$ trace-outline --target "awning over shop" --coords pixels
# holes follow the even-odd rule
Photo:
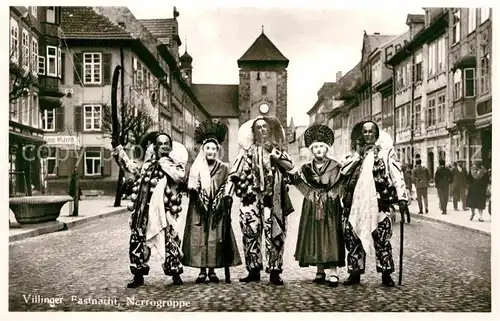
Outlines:
[[[453,68],[453,71],[457,70],[457,69],[472,68],[476,67],[476,57],[472,55],[467,55],[458,59],[454,64],[452,70]]]
[[[40,109],[48,109],[59,108],[63,106],[62,99],[60,98],[48,96],[40,96],[39,99],[39,103]]]
[[[46,143],[44,139],[41,137],[29,135],[24,133],[9,131],[9,145],[13,142],[19,142],[19,141],[23,142],[27,142],[35,144],[39,144],[41,145]]]

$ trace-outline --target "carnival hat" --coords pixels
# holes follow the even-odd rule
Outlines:
[[[227,126],[224,125],[218,122],[214,122],[213,120],[205,120],[196,127],[194,135],[194,141],[198,144],[203,144],[208,141],[211,140],[220,144],[224,142],[226,136],[227,130]]]
[[[334,142],[334,134],[332,130],[327,126],[320,124],[316,124],[311,126],[305,131],[304,135],[304,139],[306,147],[308,147],[312,144],[316,142],[321,142],[327,144],[328,146],[332,146]]]
[[[274,143],[282,147],[286,142],[285,136],[285,132],[280,122],[277,118],[273,117],[269,117],[259,116],[244,123],[240,128],[238,132],[238,142],[241,148],[246,150],[250,148],[254,143],[255,139],[253,131],[253,126],[256,121],[260,120],[264,120],[268,123],[271,133],[272,138]]]

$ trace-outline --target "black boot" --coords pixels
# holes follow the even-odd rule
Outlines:
[[[231,284],[230,269],[229,267],[225,267],[225,283],[229,284],[230,282]]]
[[[347,279],[343,282],[343,285],[347,286],[351,285],[355,285],[360,284],[360,274],[355,273],[351,273]]]
[[[142,275],[134,275],[134,278],[127,284],[127,288],[135,288],[144,285],[144,276]]]
[[[183,285],[183,282],[179,274],[176,274],[172,276],[173,285]]]
[[[388,287],[393,287],[395,286],[395,282],[392,279],[390,273],[384,272],[382,274],[382,284]]]
[[[251,282],[255,282],[260,281],[260,271],[252,270],[254,271],[250,271],[247,277],[241,278],[239,280],[240,282],[244,282],[246,283]]]
[[[275,285],[283,285],[283,281],[280,277],[279,272],[275,271],[271,271],[270,276],[270,282]]]

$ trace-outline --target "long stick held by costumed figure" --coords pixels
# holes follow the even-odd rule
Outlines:
[[[119,65],[115,67],[112,80],[111,103],[112,130],[112,136],[114,140],[118,143],[123,143],[119,142],[120,134],[119,129],[120,131],[120,124],[118,118],[117,95],[118,80],[121,69]]]

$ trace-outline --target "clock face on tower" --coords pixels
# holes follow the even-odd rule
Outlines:
[[[265,114],[269,112],[269,105],[266,103],[262,103],[259,108],[260,112],[263,114]]]

